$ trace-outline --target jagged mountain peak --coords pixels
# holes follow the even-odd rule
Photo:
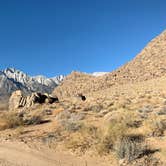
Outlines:
[[[17,90],[21,90],[25,92],[25,93],[38,92],[47,93],[51,93],[56,86],[62,81],[64,77],[62,76],[54,77],[54,79],[45,77],[46,76],[40,76],[32,77],[18,69],[14,68],[6,68],[5,70],[1,71],[0,72],[0,92],[1,96],[9,96],[13,91]]]
[[[30,81],[32,81],[32,78],[25,73],[20,70],[18,70],[14,68],[8,68],[4,70],[3,71],[9,79],[13,79],[14,81],[19,82],[23,84],[25,84]]]
[[[22,71],[15,68],[9,67],[11,68],[5,68],[7,69],[3,70],[4,73],[8,75],[10,74],[13,75],[18,75],[16,76],[21,75],[23,77],[31,77],[27,75],[29,74],[27,74]]]
[[[8,72],[9,71],[14,73],[15,72],[22,72],[22,71],[17,69],[13,67],[8,67],[4,70],[2,71],[6,72],[4,71]]]

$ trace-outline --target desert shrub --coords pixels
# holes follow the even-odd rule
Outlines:
[[[70,116],[70,120],[73,121],[79,121],[84,119],[85,118],[85,114],[80,112],[74,112],[76,113],[71,113]]]
[[[126,109],[119,109],[118,111],[114,111],[109,113],[105,116],[105,121],[110,123],[107,124],[107,126],[112,125],[112,123],[124,123],[124,125],[128,125],[126,126],[134,128],[137,127],[135,128],[139,127],[142,120],[140,117],[139,113],[135,111]]]
[[[73,112],[67,111],[63,111],[61,112],[56,116],[56,120],[59,122],[66,120],[75,121],[83,120],[85,116],[83,113]]]
[[[82,128],[81,126],[80,132],[83,134],[88,135],[92,137],[95,137],[96,138],[98,134],[98,128],[92,125],[90,125],[82,123]]]
[[[65,141],[65,144],[66,148],[70,149],[75,152],[77,151],[81,153],[85,153],[87,149],[89,149],[91,147],[91,143],[89,139],[88,139],[83,135],[79,132],[75,132],[77,133],[73,133],[68,140]]]
[[[112,150],[117,140],[122,138],[127,132],[128,128],[126,124],[123,122],[121,123],[114,121],[113,120],[101,135],[99,143],[96,148],[99,154],[102,155],[110,152],[111,148]]]
[[[23,121],[21,117],[17,116],[19,115],[13,112],[7,112],[2,114],[1,113],[0,120],[0,129],[2,130],[4,129],[15,128],[15,127],[23,125]]]
[[[38,113],[31,114],[27,114],[22,112],[23,113],[10,112],[6,112],[0,115],[0,129],[4,129],[13,128],[20,126],[27,125],[33,125],[42,123],[43,121],[42,115]]]
[[[138,109],[137,111],[139,112],[142,119],[147,119],[149,115],[153,110],[153,107],[149,105],[145,105],[147,106],[143,106],[143,107]]]
[[[70,114],[70,112],[65,110],[65,111],[60,112],[56,117],[56,120],[59,121],[66,119],[69,119],[70,117],[71,112]]]
[[[98,138],[98,132],[96,127],[91,125],[85,125],[83,123],[79,131],[72,133],[68,139],[66,141],[65,139],[65,144],[67,148],[73,150],[71,151],[76,151],[82,153],[84,153],[97,142]]]
[[[115,141],[122,138],[120,137],[124,137],[122,136],[126,134],[124,133],[127,133],[128,128],[127,124],[124,123],[126,122],[122,122],[120,123],[115,121],[111,123],[110,124],[107,131],[105,138],[109,140],[114,143],[117,142]]]
[[[155,136],[162,136],[163,135],[166,128],[166,121],[158,120],[155,122],[154,122],[153,126],[154,125],[152,129],[152,135]]]
[[[94,104],[87,106],[82,110],[88,112],[89,111],[96,112],[96,113],[100,112],[103,108],[104,107],[100,104]]]
[[[24,119],[24,125],[32,125],[41,124],[43,121],[43,119],[41,115],[32,115],[32,116],[25,118]]]
[[[80,130],[80,129],[82,126],[83,125],[79,122],[67,121],[62,121],[62,123],[61,123],[66,131],[73,132]]]
[[[159,115],[166,115],[166,107],[165,106],[161,108],[157,113]]]
[[[151,106],[147,105],[148,106],[145,106],[139,109],[138,111],[141,113],[147,114],[148,113],[152,112],[153,110]]]
[[[56,147],[58,142],[62,141],[63,137],[62,139],[62,135],[59,129],[55,131],[56,132],[50,133],[48,134],[43,137],[42,138],[42,142],[50,148],[53,149],[57,148]]]
[[[111,148],[112,150],[113,144],[108,138],[103,138],[105,139],[101,139],[98,144],[97,144],[95,148],[96,148],[98,154],[101,155],[105,155],[109,153],[110,151]]]
[[[135,160],[135,159],[140,157],[145,153],[146,147],[143,142],[144,140],[142,136],[140,135],[127,135],[123,137],[117,142],[115,150],[117,155],[119,159],[124,159],[124,158],[129,161]]]
[[[52,115],[52,110],[48,109],[44,109],[46,110],[43,110],[42,114],[43,112],[43,115]]]
[[[135,123],[137,118],[133,113],[129,111],[128,112],[124,111],[126,112],[121,112],[111,119],[109,121],[104,127],[101,132],[99,144],[98,143],[96,150],[97,148],[98,153],[102,155],[110,152],[110,150],[113,150],[117,142],[123,138],[126,135],[132,131],[130,130],[134,127],[137,127]]]
[[[64,111],[60,113],[56,116],[56,119],[59,123],[65,130],[70,132],[74,132],[78,130],[82,127],[82,123],[80,121],[85,118],[83,117],[85,116],[84,114],[75,112]]]
[[[166,119],[164,118],[159,117],[155,116],[151,117],[147,120],[144,122],[144,126],[146,129],[146,134],[150,136],[161,136],[163,135],[165,130],[166,130]]]

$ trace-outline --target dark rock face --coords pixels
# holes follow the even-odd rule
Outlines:
[[[78,94],[78,97],[83,101],[87,100],[86,99],[86,97],[82,94]]]
[[[50,98],[46,98],[45,102],[51,104],[56,103],[54,102],[59,102],[59,99],[56,97],[48,97]]]
[[[30,97],[34,103],[39,103],[40,104],[47,103],[51,104],[55,102],[58,102],[59,101],[57,97],[53,97],[47,94],[37,93],[32,93],[31,97]]]
[[[45,95],[40,93],[36,93],[34,96],[34,102],[37,103],[41,104],[45,103],[46,98],[49,98]]]

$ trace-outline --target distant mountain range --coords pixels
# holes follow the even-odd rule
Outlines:
[[[63,75],[56,76],[51,78],[48,78],[42,75],[34,76],[33,77],[21,71],[14,68],[7,68],[7,69],[0,71],[0,100],[3,99],[5,99],[9,97],[13,91],[17,90],[21,90],[22,91],[26,94],[29,94],[33,92],[50,93],[64,80],[65,76]],[[107,73],[105,72],[96,72],[89,74],[89,75],[97,77],[97,76],[101,76]]]
[[[28,75],[21,71],[14,68],[8,68],[0,72],[0,99],[8,97],[13,91],[17,90],[21,90],[25,93],[37,92],[46,93],[51,93],[57,85],[58,85],[63,81],[64,77],[63,75],[57,76],[52,78],[48,78],[44,76],[41,75],[32,77]]]

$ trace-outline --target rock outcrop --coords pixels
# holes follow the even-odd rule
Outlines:
[[[9,100],[9,107],[10,111],[12,109],[17,109],[25,105],[25,101],[22,93],[20,90],[16,90],[18,91],[13,92]]]
[[[29,108],[30,107],[31,107],[36,104],[42,104],[46,103],[47,104],[51,104],[55,102],[58,102],[59,101],[58,98],[50,96],[51,95],[38,93],[33,93],[30,95],[26,96],[21,92],[23,91],[18,90],[14,92],[13,92],[9,100],[9,110],[13,110],[25,107]]]

